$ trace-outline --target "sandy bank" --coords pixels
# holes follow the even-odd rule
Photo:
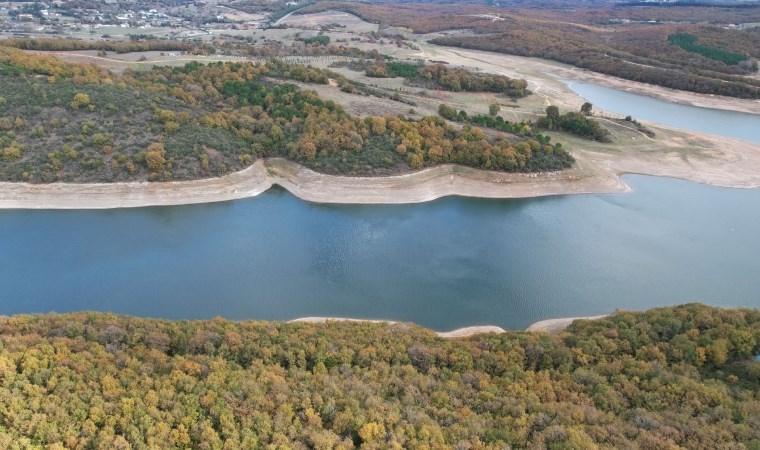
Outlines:
[[[530,332],[545,332],[551,334],[557,334],[563,331],[576,320],[595,320],[610,316],[605,313],[604,315],[550,319],[536,322],[527,327],[525,331]],[[460,338],[489,333],[501,334],[507,331],[498,326],[486,325],[484,326],[476,326],[466,327],[446,332],[436,332],[437,336],[444,338]],[[316,323],[322,323],[339,321],[394,324],[398,322],[387,320],[379,320],[359,319],[335,317],[305,317],[288,321],[291,323],[297,322]]]
[[[468,337],[480,334],[491,333],[503,333],[507,331],[497,326],[472,326],[454,330],[447,332],[436,332],[437,336],[448,339]],[[324,323],[334,321],[363,322],[374,323],[396,324],[396,321],[359,319],[332,317],[306,317],[289,321],[289,323],[299,322],[314,323]]]
[[[204,203],[231,200],[256,196],[277,184],[306,201],[325,203],[387,204],[424,202],[451,195],[491,198],[516,198],[575,193],[624,192],[629,188],[612,172],[595,168],[581,162],[574,168],[557,173],[523,174],[492,172],[451,165],[443,165],[404,175],[385,177],[345,177],[320,174],[290,161],[273,158],[259,161],[242,171],[212,179],[157,183],[140,182],[128,183],[60,183],[48,184],[0,183],[0,209],[99,209]]]
[[[604,315],[580,317],[562,318],[544,320],[533,323],[525,330],[529,332],[545,332],[551,334],[557,334],[564,330],[576,320],[596,320],[609,316],[609,314]]]
[[[70,183],[36,184],[0,182],[0,208],[43,209],[99,209],[204,203],[243,198],[255,196],[269,189],[272,185],[262,161],[238,172],[218,178],[186,181],[156,183],[144,182],[110,183]]]

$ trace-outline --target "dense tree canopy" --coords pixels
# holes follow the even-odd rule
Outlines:
[[[463,448],[468,449],[535,448],[570,449],[619,448],[676,449],[756,448],[760,443],[760,366],[750,356],[760,352],[760,310],[722,310],[694,304],[639,313],[618,313],[614,317],[592,322],[577,322],[559,336],[529,333],[510,333],[451,340],[438,339],[432,332],[409,324],[332,323],[323,325],[225,321],[220,319],[198,322],[141,319],[92,313],[0,318],[0,447],[5,448],[306,448]]]

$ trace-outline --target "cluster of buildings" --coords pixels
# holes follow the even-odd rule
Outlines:
[[[6,34],[22,36],[38,33],[66,33],[66,30],[75,31],[103,29],[112,29],[116,27],[128,29],[164,28],[196,30],[201,29],[237,29],[260,28],[269,24],[268,14],[249,14],[214,2],[192,1],[166,8],[157,5],[155,10],[147,6],[143,9],[134,8],[131,3],[121,3],[117,0],[104,0],[95,7],[86,8],[78,4],[62,0],[47,0],[40,2],[0,2],[0,34]],[[113,31],[101,31],[109,34]],[[298,3],[291,1],[288,5]],[[126,34],[134,32],[125,30]]]
[[[106,26],[118,26],[128,28],[167,27],[178,27],[187,25],[189,21],[181,17],[172,16],[154,9],[134,11],[130,10],[122,11],[112,8],[106,2],[103,9],[69,8],[66,2],[59,0],[55,0],[51,2],[24,3],[4,2],[0,8],[0,21],[4,20],[11,23],[36,23],[44,25],[75,26],[85,28],[98,28]]]

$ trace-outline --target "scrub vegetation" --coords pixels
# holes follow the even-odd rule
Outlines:
[[[29,315],[0,318],[0,448],[190,448],[213,449],[264,448],[454,448],[477,449],[530,448],[570,449],[623,448],[672,449],[757,448],[760,443],[760,362],[751,358],[760,351],[760,310],[724,310],[693,304],[634,313],[621,312],[604,320],[576,322],[560,335],[516,332],[450,340],[440,339],[431,331],[408,324],[333,323],[323,324],[210,321],[167,321],[88,313],[64,315]]]

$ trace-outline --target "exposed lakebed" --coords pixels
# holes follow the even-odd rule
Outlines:
[[[200,205],[90,211],[0,210],[0,314],[94,310],[168,318],[290,319],[305,316],[341,316],[409,321],[440,330],[484,323],[519,329],[538,319],[606,313],[619,308],[631,310],[698,300],[712,305],[760,307],[760,235],[755,231],[760,218],[760,191],[717,188],[678,180],[640,176],[625,176],[633,191],[625,194],[564,196],[515,200],[487,200],[452,197],[415,205],[322,205],[303,202],[279,187],[248,200]]]

